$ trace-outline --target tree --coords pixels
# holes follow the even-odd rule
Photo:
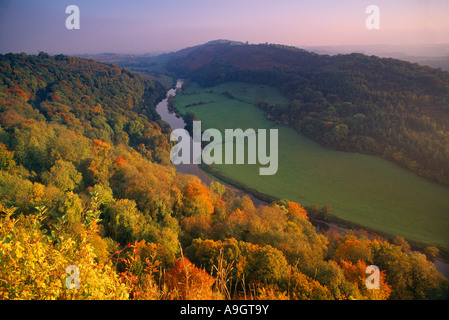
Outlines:
[[[354,298],[357,299],[360,294],[356,285],[350,282],[346,279],[343,271],[336,262],[332,260],[326,261],[321,260],[317,263],[309,270],[305,273],[318,281],[322,285],[327,287],[330,291],[334,299],[338,300],[342,300]]]
[[[319,213],[318,218],[324,221],[328,221],[331,216],[332,212],[332,209],[330,205],[324,205],[321,209]]]
[[[322,285],[317,281],[309,277],[297,270],[293,270],[295,269],[289,271],[287,286],[288,285],[289,296],[291,300],[331,300],[334,298],[328,288]]]
[[[17,166],[14,160],[14,152],[12,151],[8,151],[5,144],[1,143],[0,144],[0,170],[3,170],[8,171],[13,169]]]
[[[109,178],[109,171],[112,165],[111,159],[108,155],[111,146],[107,143],[103,141],[98,139],[94,139],[92,144],[93,148],[93,158],[90,163],[87,169],[91,177],[90,178],[92,185],[99,183],[106,185]]]
[[[127,199],[119,199],[109,209],[107,212],[108,227],[111,235],[114,239],[123,245],[130,243],[133,243],[137,240],[142,240],[143,235],[146,230],[147,225],[143,215],[137,208],[135,201]]]
[[[307,219],[308,213],[300,204],[295,202],[289,201],[288,204],[288,212],[290,216],[297,217],[305,219]]]
[[[434,246],[429,246],[424,249],[424,252],[426,256],[429,261],[435,261],[439,254],[439,249]]]
[[[57,160],[53,166],[51,167],[49,172],[44,172],[41,174],[42,180],[47,186],[51,184],[58,188],[62,191],[71,191],[75,189],[80,183],[82,179],[82,175],[76,170],[74,165],[70,162],[62,160]]]
[[[184,192],[183,204],[183,214],[188,217],[193,215],[196,216],[204,216],[206,217],[213,213],[214,208],[213,204],[213,200],[210,195],[210,190],[200,182],[192,182],[187,185]]]
[[[373,255],[370,248],[369,243],[361,241],[352,236],[345,236],[343,240],[338,246],[335,252],[334,259],[337,261],[346,260],[344,261],[349,261],[355,264],[359,261],[362,261],[371,264],[373,260]]]
[[[188,111],[183,115],[183,119],[185,123],[185,127],[184,129],[188,131],[191,136],[193,136],[193,121],[198,119],[192,111]]]
[[[281,280],[287,275],[288,269],[288,264],[282,252],[268,245],[263,247],[257,247],[254,251],[250,253],[246,274],[251,281],[266,283],[266,284],[279,282]]]
[[[219,298],[218,293],[213,291],[212,287],[216,280],[205,271],[198,268],[185,257],[182,257],[176,260],[174,267],[167,272],[165,276],[165,281],[169,294],[169,299],[180,300],[208,300]]]
[[[70,191],[65,193],[60,197],[59,202],[60,202],[58,210],[59,212],[59,216],[66,216],[67,222],[72,223],[78,223],[82,221],[82,216],[83,208],[81,200],[78,195]]]
[[[216,181],[212,181],[209,186],[210,190],[216,194],[220,196],[222,196],[226,190],[226,187],[222,184]]]
[[[399,236],[395,236],[393,243],[398,246],[401,247],[402,251],[406,253],[410,251],[411,248],[409,244],[404,238]]]
[[[384,270],[380,271],[379,276],[379,289],[368,289],[366,286],[366,280],[368,276],[366,272],[367,264],[363,261],[358,259],[357,263],[353,263],[349,261],[341,260],[340,264],[344,272],[346,278],[351,282],[357,285],[358,289],[365,299],[374,300],[386,300],[390,297],[392,290],[386,281],[386,274]]]

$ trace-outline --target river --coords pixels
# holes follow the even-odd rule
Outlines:
[[[177,116],[175,112],[169,110],[168,101],[168,96],[175,96],[181,89],[184,80],[178,80],[175,87],[167,91],[167,97],[156,106],[156,110],[160,115],[162,120],[168,123],[172,129],[183,128],[185,124],[182,118]],[[180,164],[175,166],[178,171],[185,174],[195,175],[200,178],[201,181],[207,185],[209,185],[214,179],[207,174],[196,164]],[[229,189],[233,190],[237,196],[241,196],[248,195],[256,206],[263,205],[269,205],[269,203],[253,196],[245,191],[223,184]],[[333,229],[340,233],[346,232],[347,230],[335,224],[324,222],[312,221],[318,232],[322,229]],[[449,264],[448,264],[438,259],[435,262],[436,269],[446,277],[449,278]]]
[[[169,96],[175,96],[177,92],[182,88],[183,80],[178,80],[175,87],[167,91],[167,97],[156,106],[156,110],[160,115],[162,120],[168,123],[172,129],[184,128],[185,124],[182,118],[177,116],[175,112],[169,110],[168,99]],[[206,173],[202,170],[198,164],[180,164],[175,166],[180,173],[195,175],[200,178],[201,181],[207,185],[214,180]],[[242,196],[246,195],[250,197],[253,202],[255,206],[262,205],[269,205],[269,203],[255,197],[249,194],[242,190],[232,187],[228,185],[224,185],[229,189],[235,192],[235,195]]]

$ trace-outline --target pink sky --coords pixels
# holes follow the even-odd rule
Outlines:
[[[449,43],[449,0],[323,0],[311,1],[289,0],[169,0],[126,1],[86,0],[0,0],[0,52],[21,52],[36,53],[41,50],[51,53],[98,53],[103,52],[138,53],[175,50],[217,39],[226,39],[256,43],[278,43],[302,47],[309,46],[341,45]],[[81,30],[66,30],[65,25],[65,7],[72,4],[80,8]],[[365,10],[368,5],[377,5],[380,10],[380,30],[368,30],[365,26],[366,15]]]

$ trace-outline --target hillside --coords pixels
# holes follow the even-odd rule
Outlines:
[[[278,45],[249,45],[238,43],[211,43],[185,49],[170,55],[166,67],[178,76],[190,79],[207,87],[230,81],[236,81],[271,85],[279,89],[290,101],[285,105],[271,105],[264,100],[256,104],[273,117],[320,143],[337,149],[377,154],[421,175],[449,186],[449,72],[395,59],[355,54],[329,56],[320,55],[296,48]]]
[[[424,254],[413,251],[405,240],[398,237],[391,243],[384,239],[356,231],[346,234],[318,233],[309,220],[308,212],[298,203],[282,200],[267,206],[255,207],[249,197],[239,197],[219,183],[202,184],[197,177],[179,174],[169,160],[169,127],[155,114],[155,104],[166,96],[160,84],[145,79],[119,67],[86,59],[40,53],[37,57],[20,54],[0,55],[0,299],[137,299],[183,300],[190,299],[289,299],[295,300],[390,299],[448,299],[449,281],[437,272],[432,261],[439,253],[435,247],[427,247]],[[379,266],[380,288],[372,292],[365,285],[366,267],[372,264]]]

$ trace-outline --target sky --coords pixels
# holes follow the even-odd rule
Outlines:
[[[225,39],[253,43],[276,43],[300,47],[352,45],[364,46],[377,44],[412,45],[449,43],[449,0],[317,0],[313,1],[291,0],[83,0],[0,0],[0,53],[23,52],[34,54],[43,51],[51,54],[120,53],[149,53],[174,51],[218,39]],[[80,29],[66,29],[66,20],[70,14],[65,11],[68,5],[77,5],[80,12]],[[379,29],[368,29],[365,22],[370,15],[365,12],[368,5],[376,5],[379,9]]]

